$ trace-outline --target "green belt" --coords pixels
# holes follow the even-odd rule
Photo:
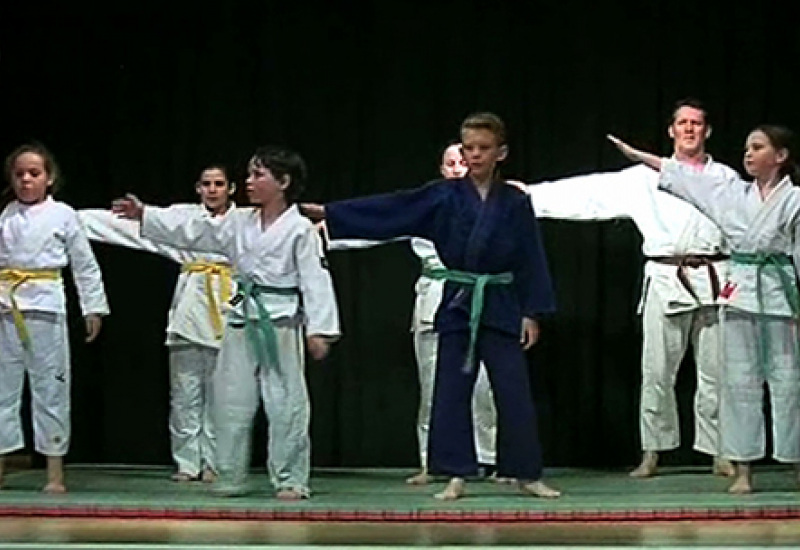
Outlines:
[[[299,290],[293,287],[287,288],[259,285],[250,281],[238,279],[238,291],[231,303],[243,302],[244,325],[246,338],[256,355],[259,365],[265,366],[269,363],[273,365],[278,365],[278,346],[276,332],[269,312],[258,298],[262,294],[285,295],[298,295]],[[252,319],[249,314],[249,298],[253,298],[256,305],[257,319]]]
[[[431,279],[448,281],[457,285],[473,287],[469,326],[470,330],[470,341],[465,366],[465,371],[470,372],[473,367],[478,330],[484,303],[484,293],[486,285],[493,284],[511,284],[513,280],[513,274],[509,272],[494,274],[477,274],[469,272],[448,269],[443,267],[435,267],[423,266],[423,274]]]
[[[762,283],[762,272],[765,267],[770,266],[775,267],[780,279],[782,287],[790,307],[794,316],[797,316],[800,311],[800,296],[797,288],[793,283],[794,278],[788,275],[782,268],[793,265],[792,258],[788,255],[780,253],[747,253],[735,252],[731,254],[731,262],[742,265],[753,265],[757,266],[756,278],[756,289],[757,297],[760,313],[764,311]]]
[[[757,266],[756,277],[756,291],[759,311],[762,315],[764,311],[764,301],[762,285],[762,272],[765,267],[775,267],[780,279],[782,287],[794,317],[797,317],[800,310],[800,296],[797,288],[793,283],[793,279],[781,268],[793,265],[792,258],[786,254],[778,253],[749,253],[733,252],[730,260],[735,264]],[[766,368],[769,363],[769,334],[764,322],[760,320],[761,342],[759,355],[762,368]]]

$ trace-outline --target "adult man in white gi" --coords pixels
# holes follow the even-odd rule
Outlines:
[[[656,475],[659,453],[677,448],[680,443],[678,416],[674,387],[679,366],[691,341],[697,368],[697,389],[695,397],[695,449],[714,457],[713,473],[727,476],[733,475],[732,464],[719,458],[718,393],[721,368],[720,329],[716,299],[728,269],[727,246],[718,228],[695,208],[658,189],[658,173],[643,165],[638,165],[616,172],[598,173],[527,186],[537,217],[592,221],[630,217],[643,236],[643,252],[647,259],[639,311],[643,322],[642,377],[640,412],[640,428],[643,457],[639,466],[630,473],[631,477],[644,478]],[[700,171],[731,181],[738,176],[732,169],[715,161],[705,152],[705,142],[712,132],[704,107],[696,99],[686,99],[676,103],[668,129],[673,142],[675,159]]]

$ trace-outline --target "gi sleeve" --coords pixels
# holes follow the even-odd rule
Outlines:
[[[736,194],[745,191],[746,183],[736,178],[727,177],[697,171],[692,168],[673,159],[664,159],[658,185],[660,189],[686,201],[694,206],[720,227],[724,227],[724,221],[733,209]]]
[[[383,241],[414,236],[429,238],[433,231],[437,211],[444,199],[447,182],[434,182],[417,189],[334,202],[325,205],[327,225],[331,239],[363,239]]]
[[[638,165],[615,172],[608,172],[576,176],[529,185],[526,190],[538,217],[578,221],[601,221],[632,217],[638,202],[643,201],[646,190],[642,186],[649,182],[654,186],[657,179],[657,173],[646,166]]]
[[[336,298],[331,277],[323,251],[321,238],[310,224],[306,231],[300,232],[294,246],[294,252],[299,274],[299,284],[306,321],[306,335],[319,335],[331,338],[337,338],[341,335]]]
[[[109,315],[109,309],[103,285],[101,272],[88,239],[83,230],[76,212],[72,210],[72,216],[68,217],[65,244],[71,270],[78,294],[83,317],[90,314]]]
[[[235,241],[235,217],[240,211],[234,211],[220,220],[208,217],[196,209],[182,208],[178,205],[165,208],[149,206],[144,207],[141,228],[141,237],[182,249],[197,252],[215,253],[225,255]]]
[[[179,263],[183,263],[191,260],[191,254],[185,251],[141,237],[141,224],[137,221],[120,218],[109,210],[97,209],[78,210],[78,215],[87,237],[92,241],[158,254]]]

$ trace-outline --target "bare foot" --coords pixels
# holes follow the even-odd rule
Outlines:
[[[735,477],[734,481],[728,490],[729,493],[734,494],[748,494],[753,492],[751,469],[749,463],[735,463]]]
[[[66,488],[64,484],[59,482],[51,481],[43,488],[43,492],[49,494],[63,494],[67,492]]]
[[[719,457],[714,457],[712,469],[712,474],[716,476],[727,477],[734,477],[736,474],[736,470],[732,462],[726,459]]]
[[[516,478],[493,475],[491,478],[491,480],[498,484],[507,485],[515,484],[518,480]]]
[[[184,472],[177,472],[172,474],[170,479],[176,482],[183,483],[190,482],[196,480],[196,477]]]
[[[285,501],[294,501],[301,500],[305,498],[309,498],[308,495],[300,491],[293,489],[280,489],[276,495],[277,499]]]
[[[459,499],[465,494],[465,482],[463,478],[453,477],[443,491],[435,494],[434,497],[439,500],[452,501]]]
[[[534,481],[525,483],[520,481],[518,485],[522,492],[536,497],[553,499],[561,497],[561,492],[550,487],[541,481]]]
[[[406,483],[412,485],[426,485],[432,480],[432,476],[429,475],[426,470],[423,470],[418,473],[406,479]]]
[[[752,483],[749,477],[736,477],[732,485],[729,487],[728,492],[732,494],[749,494],[753,492]]]
[[[628,475],[633,478],[647,478],[655,476],[657,472],[657,468],[658,456],[656,452],[652,451],[644,451],[643,458],[641,464]]]
[[[214,483],[217,479],[217,475],[214,471],[209,468],[205,468],[202,473],[200,479],[204,483]]]

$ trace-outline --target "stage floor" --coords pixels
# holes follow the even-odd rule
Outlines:
[[[312,481],[313,499],[288,504],[275,499],[265,474],[255,470],[251,480],[253,493],[243,498],[214,497],[202,483],[178,484],[170,481],[168,468],[71,466],[67,469],[68,495],[43,495],[44,473],[41,469],[10,472],[0,493],[0,549],[115,549],[294,548],[403,548],[415,546],[509,548],[534,545],[544,548],[787,548],[800,546],[800,498],[791,468],[765,467],[756,472],[756,494],[735,497],[724,492],[729,480],[712,477],[706,468],[665,469],[660,476],[646,480],[631,480],[624,471],[548,470],[546,479],[565,492],[560,500],[543,500],[521,495],[514,487],[486,481],[469,482],[467,498],[444,504],[431,497],[444,483],[423,487],[408,486],[403,481],[413,470],[315,470]]]
[[[630,479],[624,471],[559,469],[547,471],[547,481],[564,492],[561,499],[547,500],[523,495],[514,487],[480,479],[467,484],[467,496],[455,502],[439,502],[431,496],[444,485],[410,486],[403,481],[413,470],[387,469],[315,470],[312,479],[313,498],[297,502],[282,502],[275,499],[266,474],[255,470],[250,480],[252,491],[247,497],[225,498],[210,494],[209,485],[200,483],[179,484],[169,480],[170,470],[165,468],[73,466],[67,468],[68,495],[47,495],[39,492],[44,483],[44,472],[40,470],[9,472],[0,495],[0,517],[74,517],[333,521],[458,522],[519,522],[534,521],[565,522],[744,519],[800,519],[800,497],[791,468],[765,467],[756,470],[756,491],[753,495],[735,496],[725,493],[729,480],[712,476],[708,469],[688,468],[665,469],[660,476],[644,480]]]

